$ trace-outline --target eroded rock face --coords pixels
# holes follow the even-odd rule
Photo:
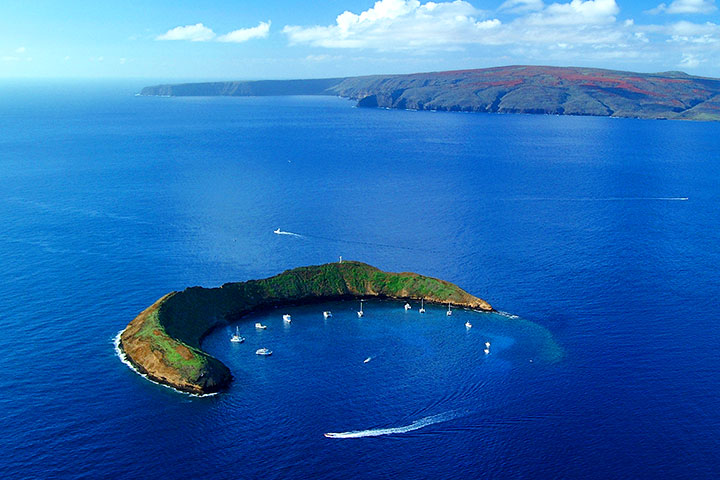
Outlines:
[[[353,297],[378,297],[419,300],[423,299],[429,303],[445,303],[490,312],[492,308],[486,301],[473,296],[449,282],[412,273],[389,273],[360,262],[343,262],[294,269],[266,279],[226,284],[219,288],[192,287],[180,292],[169,293],[139,314],[121,334],[120,346],[131,363],[140,371],[155,381],[183,391],[198,394],[214,393],[223,389],[232,381],[232,373],[223,363],[201,350],[200,346],[202,338],[215,327],[250,312],[255,308],[287,303],[297,303]]]

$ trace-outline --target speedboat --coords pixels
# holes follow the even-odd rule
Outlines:
[[[367,357],[364,361],[363,363],[367,363],[372,360],[370,359],[373,357]]]
[[[332,317],[332,315],[331,311],[324,311],[323,313],[323,317],[326,319]]]
[[[471,325],[470,321],[467,321],[465,324],[466,328],[470,329],[471,327],[472,329],[472,323]]]
[[[423,314],[425,313],[424,304],[424,299],[421,299],[421,308],[419,309],[419,313]]]
[[[404,306],[405,311],[407,311],[411,309],[412,308],[410,304],[408,303],[407,302]]]
[[[447,316],[451,316],[452,314],[451,306],[449,302],[448,304],[448,309],[446,313]]]
[[[484,348],[484,352],[487,356],[490,352],[490,351],[487,347],[485,350]]]
[[[291,323],[291,315],[287,314],[284,314],[283,317],[283,321],[286,323]]]
[[[241,343],[245,341],[245,338],[239,335],[239,331],[238,327],[236,327],[236,331],[234,335],[232,335],[230,341],[234,343]]]
[[[360,304],[360,309],[357,313],[358,317],[360,318],[364,316],[363,307],[363,302],[361,299]]]
[[[267,329],[267,326],[264,325],[259,322],[257,323],[255,323],[255,328],[258,329]]]
[[[280,228],[277,228],[277,229],[272,232],[279,235],[281,232]]]
[[[259,355],[264,356],[268,356],[272,354],[272,351],[267,348],[261,348],[257,350],[256,349],[256,354]]]
[[[485,347],[489,349],[491,344],[489,343],[491,342],[487,341],[485,343]]]

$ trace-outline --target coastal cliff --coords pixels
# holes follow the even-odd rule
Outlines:
[[[120,336],[119,346],[133,366],[153,380],[179,390],[196,394],[206,394],[220,391],[232,381],[231,371],[221,362],[201,349],[201,341],[213,328],[234,321],[256,309],[276,305],[312,302],[343,298],[374,297],[421,300],[432,303],[450,303],[456,306],[485,311],[494,310],[487,302],[468,293],[449,282],[412,273],[388,273],[361,262],[344,262],[297,268],[266,279],[226,284],[217,288],[192,287],[180,292],[172,292],[162,297],[132,320]]]
[[[579,67],[507,66],[492,68],[395,75],[378,75],[344,78],[202,83],[152,86],[143,88],[140,95],[185,96],[333,95],[354,100],[358,106],[417,110],[598,116],[634,118],[720,121],[720,79],[693,76],[680,72],[641,73]]]

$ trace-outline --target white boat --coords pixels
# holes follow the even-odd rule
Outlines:
[[[268,356],[272,354],[272,351],[267,348],[261,348],[257,350],[256,349],[256,354],[259,355],[264,356]]]
[[[371,357],[367,357],[364,361],[363,363],[369,363],[367,362],[371,361]]]
[[[324,311],[323,313],[323,317],[326,319],[332,317],[332,315],[331,311]]]
[[[407,311],[411,309],[412,308],[410,304],[406,302],[406,304],[404,306],[405,311]]]
[[[419,309],[419,313],[423,314],[425,313],[424,304],[424,299],[421,299],[421,308]]]
[[[364,316],[363,307],[363,300],[361,300],[360,303],[360,309],[357,313],[358,317],[360,318]]]
[[[472,323],[471,325],[470,321],[467,321],[465,324],[466,328],[470,329],[471,327],[472,329]]]
[[[255,328],[258,329],[267,329],[267,326],[264,325],[259,322],[257,323],[255,323]]]
[[[279,235],[281,234],[281,232],[280,228],[277,228],[277,229],[272,232]]]
[[[451,306],[449,302],[448,304],[448,309],[446,313],[447,316],[451,316],[452,314]]]
[[[487,342],[485,342],[486,349],[487,348],[489,349],[491,344],[490,343],[488,340]]]
[[[245,341],[245,338],[239,335],[239,329],[240,328],[236,327],[236,331],[234,335],[232,335],[230,341],[234,343],[241,343]]]
[[[490,352],[490,351],[487,347],[485,350],[484,348],[484,352],[487,356]]]
[[[291,315],[287,314],[284,314],[283,317],[283,321],[286,323],[291,323]]]

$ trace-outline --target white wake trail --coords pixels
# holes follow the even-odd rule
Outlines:
[[[400,434],[418,430],[427,426],[451,420],[458,416],[453,412],[446,412],[441,414],[425,417],[415,421],[409,425],[398,427],[373,429],[357,431],[339,432],[335,432],[325,433],[324,436],[330,438],[355,438],[372,437],[395,434]]]
[[[304,236],[292,232],[282,231],[278,229],[273,232],[274,233],[278,235],[287,235],[301,238]]]

